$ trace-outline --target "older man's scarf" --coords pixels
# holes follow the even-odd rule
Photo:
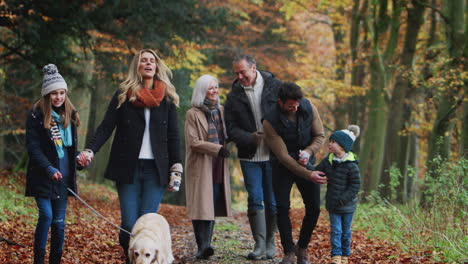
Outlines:
[[[72,136],[71,125],[70,125],[65,129],[64,130],[60,115],[54,111],[52,111],[52,121],[50,130],[56,149],[59,158],[63,158],[64,156],[63,146],[67,147],[72,146]]]
[[[165,95],[166,85],[164,82],[158,80],[154,80],[154,84],[152,89],[145,87],[142,88],[136,92],[136,100],[132,101],[132,104],[138,107],[150,108],[154,107],[158,107],[160,104]],[[131,91],[129,90],[127,94],[127,98],[131,96]]]

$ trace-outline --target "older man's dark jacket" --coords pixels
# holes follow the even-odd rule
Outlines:
[[[238,150],[238,158],[249,159],[254,157],[257,149],[256,140],[252,133],[257,131],[254,115],[248,98],[239,80],[236,79],[232,85],[232,89],[228,95],[225,105],[225,119],[227,132],[229,141],[233,141],[236,145]],[[264,85],[261,100],[261,107],[262,115],[264,115],[273,109],[277,102],[278,91],[281,84],[280,80],[276,79],[272,73],[265,71],[259,71],[264,80]]]

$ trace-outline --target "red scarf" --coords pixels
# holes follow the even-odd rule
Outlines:
[[[154,80],[154,82],[153,89],[149,89],[145,87],[144,87],[137,92],[135,93],[136,97],[136,100],[132,101],[132,104],[137,107],[144,107],[146,108],[157,107],[161,104],[160,103],[165,96],[165,93],[166,87],[165,83],[159,80]],[[131,93],[130,89],[127,94],[127,97],[130,98],[131,94]]]

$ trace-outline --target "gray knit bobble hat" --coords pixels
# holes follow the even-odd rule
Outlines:
[[[43,77],[43,81],[41,95],[44,96],[54,91],[59,89],[63,89],[68,90],[67,85],[64,79],[59,73],[57,67],[53,64],[49,64],[43,67],[43,69],[44,76]]]

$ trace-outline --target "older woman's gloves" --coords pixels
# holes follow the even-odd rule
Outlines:
[[[170,178],[168,186],[168,191],[176,192],[179,191],[182,179],[183,168],[181,163],[176,163],[172,165],[170,169]]]
[[[219,158],[220,157],[227,158],[230,156],[230,153],[228,149],[223,146],[224,147],[221,147],[218,153]]]

